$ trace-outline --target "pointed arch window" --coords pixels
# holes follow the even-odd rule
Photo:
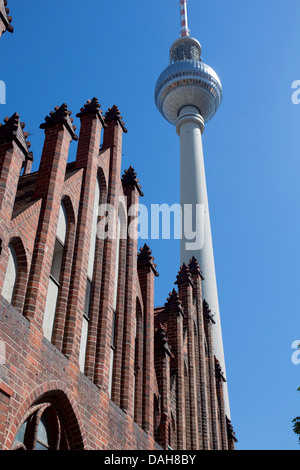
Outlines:
[[[135,331],[135,340],[134,363],[134,420],[139,424],[141,421],[142,412],[143,408],[143,357],[144,345],[143,347],[144,339],[144,318],[141,303],[138,297],[136,299]]]
[[[51,341],[55,316],[58,297],[60,289],[60,281],[62,266],[65,245],[67,232],[67,216],[65,207],[63,203],[61,203],[57,229],[54,250],[51,269],[44,317],[43,328],[45,337],[50,341]]]
[[[176,443],[176,423],[173,412],[171,412],[171,422],[169,426],[169,444],[168,446],[169,450],[175,450],[177,446]]]
[[[14,450],[70,450],[71,446],[67,430],[56,407],[51,403],[44,403],[34,407],[34,411],[32,413],[23,423],[20,427],[15,438],[12,448]]]
[[[117,230],[116,249],[116,265],[115,272],[114,291],[114,311],[116,311],[117,307],[118,286],[119,268],[120,248],[121,223],[120,218],[118,215]]]
[[[18,265],[16,252],[12,244],[9,244],[8,248],[9,252],[9,256],[6,274],[3,286],[2,292],[2,296],[10,303],[12,303],[16,284],[18,275]]]
[[[36,450],[49,450],[49,433],[50,435],[49,423],[46,417],[42,416],[38,425],[37,429]]]
[[[84,372],[85,368],[86,351],[87,347],[88,337],[89,324],[90,320],[90,312],[92,297],[93,282],[94,274],[95,256],[96,252],[97,232],[98,217],[100,198],[100,182],[97,176],[96,182],[94,202],[91,234],[90,247],[86,280],[86,284],[85,299],[83,316],[82,323],[82,327],[80,349],[79,363],[81,372]]]
[[[116,346],[115,341],[117,314],[117,307],[118,289],[119,269],[120,247],[121,225],[120,217],[118,216],[117,226],[116,241],[116,264],[115,268],[114,289],[113,312],[112,326],[111,347],[110,362],[109,385],[109,396],[112,397],[112,392],[113,376],[114,368],[115,348]]]

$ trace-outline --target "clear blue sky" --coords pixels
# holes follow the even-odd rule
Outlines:
[[[206,128],[203,138],[227,372],[232,420],[238,439],[237,449],[299,449],[297,439],[292,430],[292,419],[300,413],[300,365],[291,364],[292,342],[300,338],[299,272],[300,260],[300,193],[300,106],[292,105],[292,81],[300,79],[299,32],[300,0],[205,1],[189,0],[189,20],[191,32],[202,44],[203,60],[214,68],[222,81],[224,98],[221,108]],[[142,201],[146,205],[179,202],[179,141],[174,128],[163,119],[156,109],[153,97],[155,84],[160,72],[167,66],[169,46],[178,37],[180,28],[178,0],[88,0],[40,1],[8,0],[15,29],[13,36],[7,33],[0,40],[1,56],[0,78],[7,84],[7,105],[0,105],[1,120],[17,111],[30,130],[36,170],[43,145],[43,132],[38,128],[45,116],[57,105],[67,102],[77,123],[76,114],[88,98],[98,97],[104,111],[115,103],[119,106],[129,132],[124,138],[123,170],[132,164],[137,171],[145,196]],[[161,276],[156,281],[155,305],[162,305],[173,288],[179,266],[179,241],[149,240]],[[71,147],[70,161],[75,158],[76,147],[74,142]]]

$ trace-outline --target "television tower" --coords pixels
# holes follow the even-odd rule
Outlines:
[[[209,305],[215,321],[213,333],[214,353],[221,365],[224,376],[226,375],[216,277],[207,192],[202,142],[202,135],[206,124],[214,115],[222,102],[222,88],[220,80],[214,70],[203,62],[201,58],[201,46],[198,40],[192,38],[188,27],[187,0],[180,0],[181,31],[180,36],[173,44],[170,49],[170,64],[158,78],[155,91],[155,100],[157,108],[166,120],[176,126],[176,131],[180,138],[180,201],[182,213],[180,252],[180,264],[187,264],[193,256],[197,259],[204,277],[202,285],[203,297]],[[191,224],[192,219],[196,221],[195,238],[198,243],[191,243],[190,234],[186,233],[187,223]],[[226,413],[230,419],[230,412],[227,387],[224,382]]]

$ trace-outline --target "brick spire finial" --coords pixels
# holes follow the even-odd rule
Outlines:
[[[138,255],[138,268],[142,267],[143,266],[147,266],[151,268],[155,275],[156,276],[158,277],[159,275],[156,268],[157,266],[154,262],[154,257],[152,256],[152,252],[147,244],[146,244],[141,248],[140,249]]]
[[[11,24],[12,20],[12,16],[8,16],[10,12],[9,8],[7,8],[7,0],[0,0],[0,21],[1,19],[4,24],[7,32],[13,33],[14,29],[12,25]]]
[[[226,379],[222,371],[222,369],[220,363],[216,357],[215,355],[214,357],[215,365],[215,369],[216,377],[224,382],[226,382]]]
[[[10,141],[14,140],[19,146],[25,155],[26,158],[32,158],[32,152],[28,151],[31,146],[31,142],[27,141],[28,133],[24,131],[25,126],[25,122],[20,122],[20,117],[18,113],[14,113],[11,118],[7,117],[3,120],[5,124],[0,123],[0,141]]]
[[[179,298],[178,292],[174,289],[169,294],[169,298],[168,296],[167,301],[165,304],[165,308],[166,312],[168,312],[176,310],[180,312],[184,317],[184,313],[183,311],[181,302]]]
[[[238,442],[237,437],[236,439],[235,433],[233,429],[233,427],[230,419],[226,416],[226,420],[227,430],[228,437],[234,440],[234,442]]]
[[[190,261],[189,264],[189,270],[192,275],[196,275],[196,274],[200,276],[203,281],[204,279],[204,278],[199,266],[198,262],[194,256],[193,256]]]
[[[73,118],[70,117],[72,112],[68,110],[68,107],[66,103],[63,103],[60,107],[56,106],[53,111],[50,112],[49,116],[45,116],[45,123],[42,123],[40,126],[41,129],[45,129],[50,128],[58,124],[62,123],[66,126],[69,131],[71,135],[73,140],[79,140],[75,132],[77,127],[73,125]]]
[[[75,116],[79,118],[80,118],[85,115],[92,114],[97,114],[104,128],[106,126],[101,108],[101,106],[96,97],[95,97],[91,100],[87,100],[87,101],[84,106],[80,109],[80,112]]]
[[[139,179],[137,179],[137,174],[132,166],[131,166],[126,170],[125,170],[123,175],[122,178],[122,184],[125,185],[134,185],[138,191],[141,197],[145,196],[141,189],[141,185],[139,183]]]
[[[183,264],[178,272],[177,279],[175,282],[175,284],[179,285],[186,284],[190,283],[189,284],[193,285],[190,272],[188,267],[184,262]]]
[[[122,128],[124,133],[126,133],[128,132],[125,126],[125,124],[122,117],[120,112],[117,106],[115,105],[112,106],[112,107],[108,109],[108,110],[105,114],[105,121],[107,122],[114,121],[118,121],[120,124]]]
[[[159,326],[154,335],[155,349],[156,351],[160,350],[161,352],[166,353],[171,357],[173,357],[173,356],[170,350],[169,346],[165,329],[162,324],[159,324]]]
[[[207,300],[203,299],[203,311],[204,317],[206,317],[208,319],[214,324],[216,323],[214,319],[213,320],[213,315],[211,314],[211,310],[209,304],[205,301]]]

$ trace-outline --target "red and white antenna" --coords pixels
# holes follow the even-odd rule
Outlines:
[[[180,0],[180,5],[181,25],[181,37],[189,36],[190,35],[190,31],[188,27],[188,23],[187,6],[187,1],[189,0]]]

